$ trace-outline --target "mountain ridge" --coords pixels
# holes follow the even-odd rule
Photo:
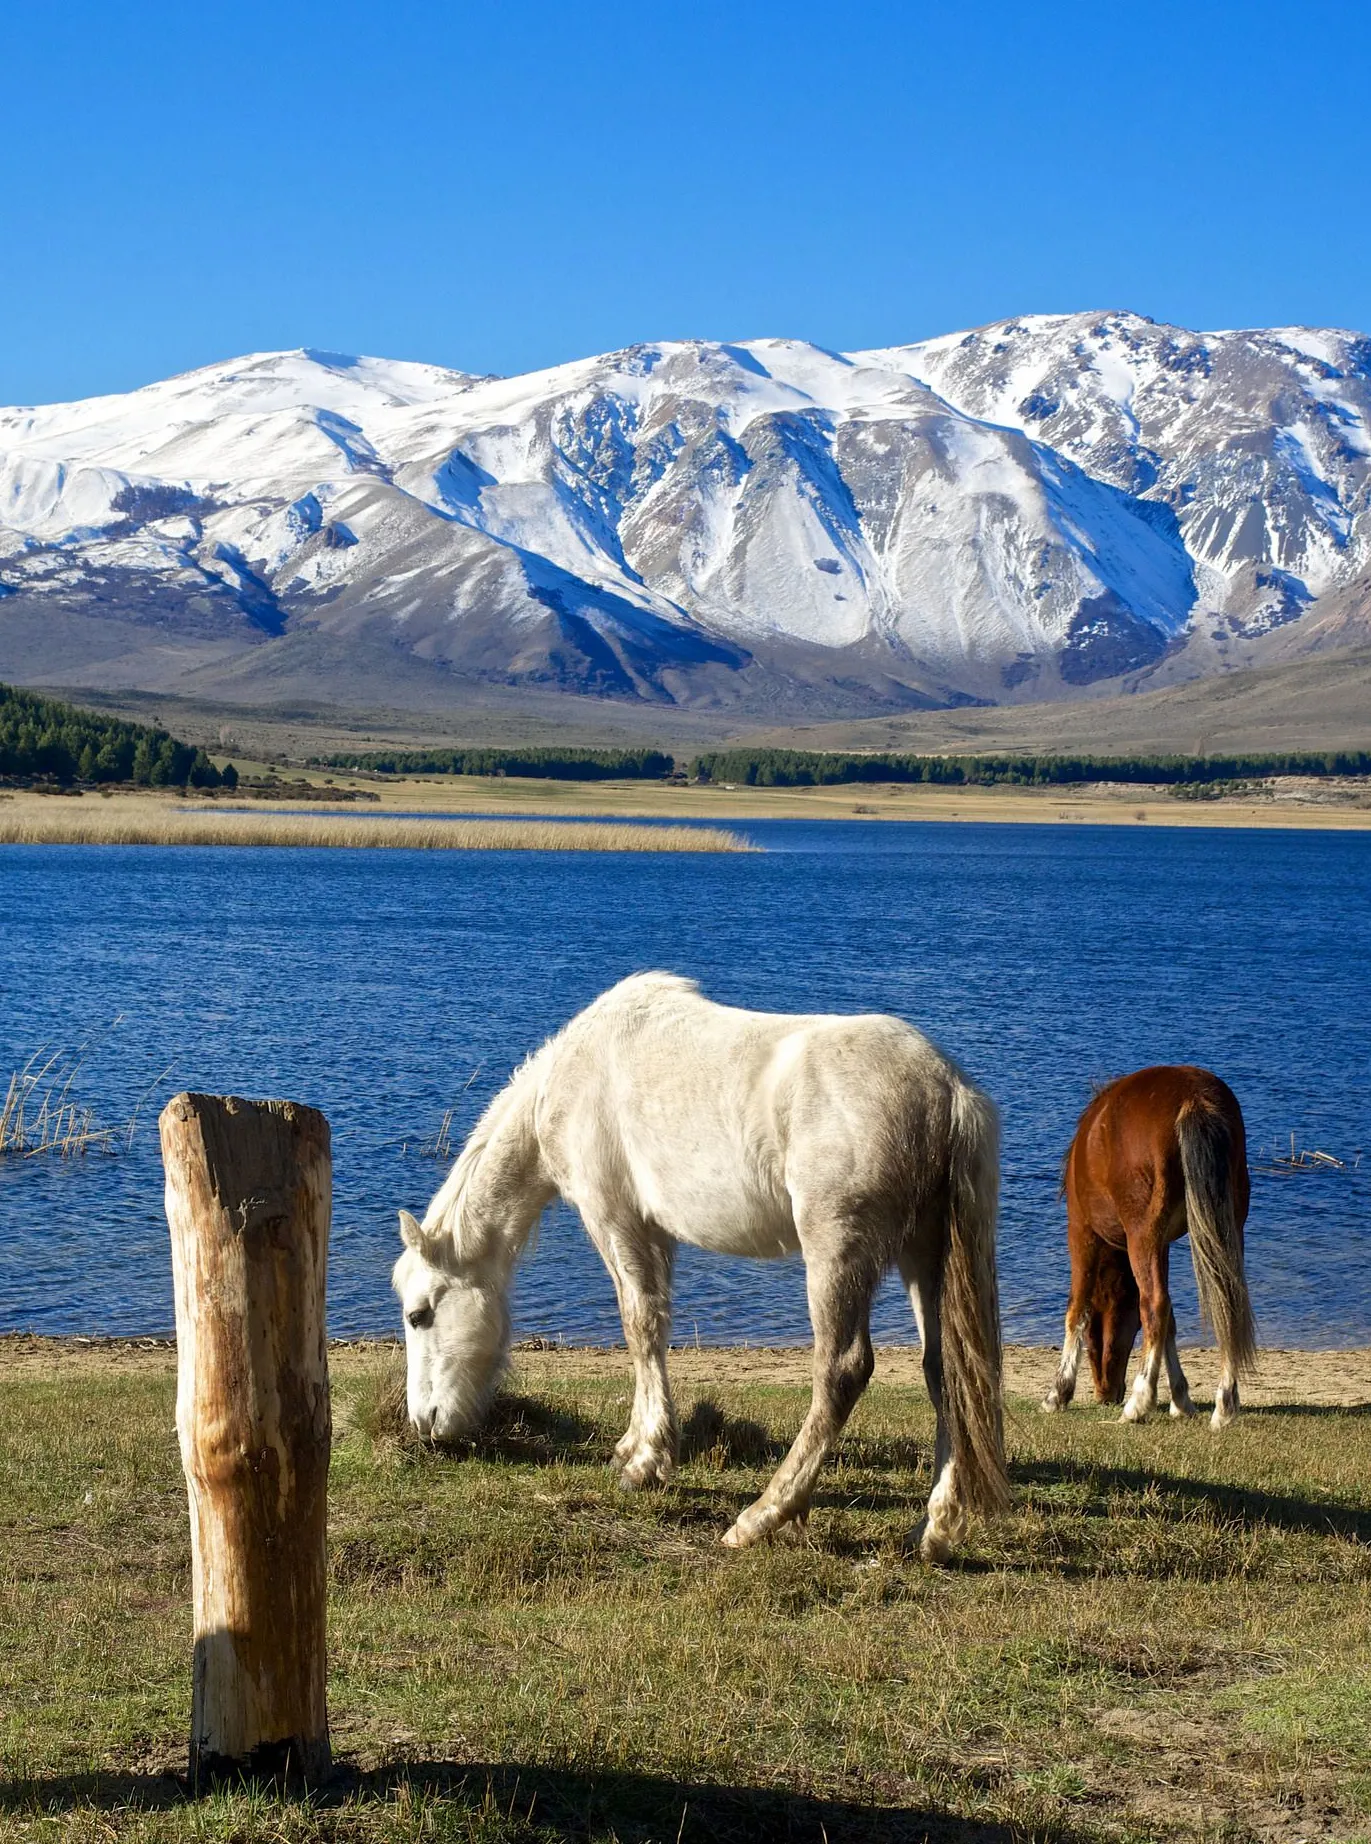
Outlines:
[[[1295,328],[1196,333],[1122,313],[1022,317],[901,347],[838,354],[797,340],[652,342],[507,379],[312,349],[244,356],[118,395],[0,411],[0,676],[254,700],[308,690],[346,704],[383,687],[390,698],[522,686],[797,719],[1097,697],[1371,642],[1371,338],[1348,330]]]

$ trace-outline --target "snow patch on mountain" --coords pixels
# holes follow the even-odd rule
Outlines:
[[[1321,597],[1357,584],[1371,567],[1371,340],[1350,331],[1299,328],[1201,333],[1108,313],[1031,316],[901,347],[841,355],[792,339],[653,343],[508,379],[310,350],[252,355],[114,397],[0,411],[0,587],[136,616],[146,605],[166,628],[209,621],[255,644],[298,628],[378,635],[443,668],[653,696],[724,696],[728,675],[746,670],[866,675],[880,696],[1048,696],[1123,676],[1247,663],[1278,638],[1286,649]]]

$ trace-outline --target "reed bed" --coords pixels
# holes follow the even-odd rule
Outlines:
[[[64,1052],[40,1050],[19,1070],[10,1075],[0,1110],[0,1160],[49,1154],[67,1158],[95,1151],[116,1152],[121,1136],[112,1128],[97,1124],[92,1109],[72,1099],[71,1089],[85,1056],[81,1051],[70,1059]],[[130,1121],[127,1134],[131,1137],[134,1123]]]
[[[503,850],[721,853],[755,849],[742,838],[722,828],[638,825],[611,822],[498,819],[457,820],[203,811],[171,801],[82,802],[64,800],[17,802],[0,810],[0,844],[177,845],[380,848],[436,850]]]

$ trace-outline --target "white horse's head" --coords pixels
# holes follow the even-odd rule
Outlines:
[[[404,1311],[407,1364],[407,1406],[410,1423],[421,1436],[441,1442],[462,1439],[478,1427],[505,1366],[510,1334],[506,1279],[493,1273],[483,1275],[474,1264],[463,1264],[450,1234],[427,1232],[409,1212],[398,1212],[404,1250],[395,1265],[391,1279]]]

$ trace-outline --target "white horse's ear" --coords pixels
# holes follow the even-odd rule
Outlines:
[[[417,1253],[423,1253],[425,1241],[424,1233],[420,1224],[412,1214],[402,1208],[398,1214],[402,1241],[407,1248]]]

